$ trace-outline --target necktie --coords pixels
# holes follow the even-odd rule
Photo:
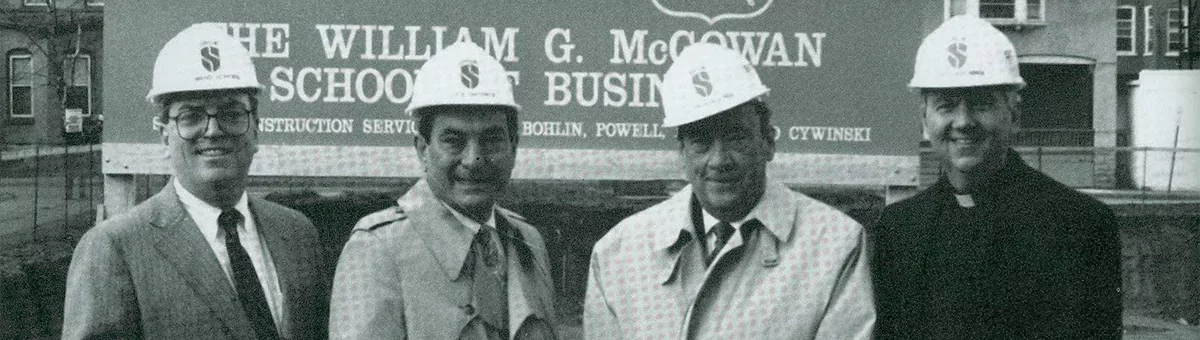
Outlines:
[[[244,310],[251,322],[258,339],[279,339],[275,324],[256,273],[246,249],[240,243],[237,228],[244,218],[237,210],[223,210],[218,218],[218,225],[225,233],[225,241],[228,252],[237,294]]]
[[[474,263],[473,280],[475,296],[477,300],[479,316],[489,326],[489,330],[502,334],[505,339],[508,335],[508,310],[506,272],[505,266],[499,253],[493,244],[489,226],[481,226],[472,243],[472,250],[474,254]]]
[[[713,228],[716,238],[713,248],[710,254],[709,263],[713,262],[724,246],[736,231],[732,225],[723,221],[715,225]]]

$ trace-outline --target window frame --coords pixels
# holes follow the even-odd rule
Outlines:
[[[1184,24],[1189,17],[1189,10],[1188,6],[1182,6],[1182,12],[1180,7],[1175,7],[1169,8],[1165,11],[1166,15],[1166,36],[1164,56],[1173,57],[1180,56],[1182,51],[1188,49],[1190,42],[1189,30],[1184,29]],[[1174,32],[1180,38],[1180,50],[1172,49],[1172,41],[1171,37]],[[1172,25],[1172,12],[1180,12],[1179,20],[1175,21],[1176,25]]]
[[[64,84],[69,87],[79,86],[83,86],[87,88],[86,103],[82,117],[92,117],[94,84],[92,75],[92,71],[94,66],[91,54],[81,53],[74,58],[81,58],[86,60],[87,69],[85,83],[87,84],[81,85],[76,84],[75,74],[73,73],[70,82],[64,81]],[[64,65],[72,58],[64,58],[63,61],[64,78],[67,65]],[[65,87],[62,95],[66,95]],[[77,70],[72,70],[74,73]]]
[[[86,6],[99,7],[103,7],[104,5],[104,1],[102,0],[85,0],[85,2]]]
[[[36,115],[36,103],[33,99],[33,61],[32,54],[24,51],[10,52],[8,56],[8,117],[16,119],[33,119]],[[15,87],[27,87],[30,93],[29,108],[29,115],[20,115],[16,114],[15,105]],[[13,82],[15,72],[14,61],[18,59],[27,59],[29,70],[25,77],[28,85],[18,85]]]
[[[1137,41],[1137,10],[1135,6],[1129,5],[1116,6],[1116,36],[1118,41],[1123,38],[1129,38],[1129,44],[1128,50],[1122,50],[1118,43],[1116,47],[1116,52],[1118,56],[1136,56],[1138,50]],[[1124,37],[1121,33],[1121,25],[1124,21],[1128,23],[1128,35]],[[1129,19],[1120,19],[1121,10],[1127,10],[1129,15]]]
[[[1157,44],[1156,36],[1157,31],[1154,22],[1153,5],[1147,5],[1143,7],[1143,38],[1144,42],[1143,49],[1143,55],[1148,56],[1156,55]]]
[[[1003,26],[1012,25],[1046,25],[1046,8],[1049,3],[1045,0],[1011,0],[1013,7],[1013,16],[1010,18],[984,18],[981,14],[981,0],[965,0],[965,6],[966,14],[976,16],[988,21],[994,25],[999,25]],[[1039,6],[1036,14],[1037,18],[1030,18],[1029,11],[1029,1],[1038,1]],[[950,8],[952,0],[945,0],[944,12],[946,20],[951,16],[951,12]]]

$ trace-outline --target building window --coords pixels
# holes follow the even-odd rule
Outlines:
[[[1156,50],[1157,31],[1154,25],[1153,14],[1152,10],[1154,6],[1144,6],[1143,9],[1144,14],[1143,18],[1144,24],[1144,39],[1145,43],[1144,48],[1144,55],[1154,55]]]
[[[1189,36],[1187,31],[1183,27],[1183,19],[1188,18],[1188,7],[1183,7],[1181,12],[1179,8],[1167,9],[1167,49],[1165,55],[1170,56],[1178,56],[1181,51],[1187,48]]]
[[[1135,27],[1136,20],[1135,15],[1135,7],[1131,6],[1118,6],[1116,13],[1116,46],[1117,54],[1127,56],[1136,55],[1135,48],[1136,44]]]
[[[1026,5],[1024,6],[1027,10],[1026,11],[1026,19],[1030,21],[1039,21],[1043,19],[1042,0],[1026,0]]]
[[[83,117],[91,116],[92,89],[91,82],[91,57],[88,55],[80,55],[74,58],[68,57],[63,60],[63,77],[65,85],[64,94],[64,109],[80,109]]]
[[[50,1],[51,0],[23,0],[24,7],[25,6],[48,6]]]
[[[104,1],[102,0],[87,0],[86,3],[89,6],[95,6],[100,7],[104,6]]]
[[[1044,21],[1045,17],[1045,7],[1042,0],[968,0],[968,8],[969,14],[973,14],[998,24],[1021,23],[1039,23]],[[969,12],[974,10],[974,14]]]
[[[33,118],[32,81],[33,70],[32,69],[32,58],[30,54],[24,53],[15,53],[9,55],[9,108],[10,116],[14,118]]]

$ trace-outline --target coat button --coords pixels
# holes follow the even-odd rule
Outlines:
[[[460,308],[465,314],[470,315],[474,315],[475,313],[475,308],[470,304],[465,304],[467,305],[460,306]]]

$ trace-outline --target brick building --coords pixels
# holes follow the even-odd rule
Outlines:
[[[61,145],[98,142],[102,123],[100,76],[103,57],[103,0],[0,0],[0,48],[6,56],[2,61],[5,72],[0,119],[0,146],[39,144]]]

